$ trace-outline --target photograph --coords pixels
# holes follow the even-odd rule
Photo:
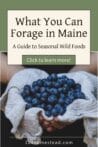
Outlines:
[[[2,136],[1,134],[2,142],[2,146],[6,147],[7,146],[12,146],[15,144],[19,146],[34,146],[37,144],[38,146],[47,145],[51,146],[58,145],[67,146],[71,147],[76,146],[87,147],[86,143],[90,141],[89,135],[97,135],[96,129],[96,125],[97,101],[96,102],[97,96],[97,60],[98,54],[94,53],[91,53],[91,65],[60,65],[62,66],[56,65],[23,65],[7,65],[7,53],[0,53],[1,58],[0,63],[1,73],[1,96],[0,100],[1,108],[0,107],[1,113],[1,128]],[[92,125],[94,130],[91,129]],[[3,140],[7,140],[6,142]]]

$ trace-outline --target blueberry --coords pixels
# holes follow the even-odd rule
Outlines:
[[[72,79],[71,79],[67,80],[67,82],[68,86],[72,87],[75,86],[75,81]]]
[[[63,115],[65,111],[64,108],[61,107],[60,110],[59,115]]]
[[[53,81],[57,80],[57,74],[54,73],[50,75],[52,80],[55,80]]]
[[[45,87],[41,87],[40,90],[41,94],[42,93],[46,91],[46,88]]]
[[[26,97],[26,96],[25,92],[22,92],[21,95],[23,98],[24,100]]]
[[[62,91],[65,95],[67,93],[69,89],[68,85],[64,84]]]
[[[64,110],[59,114],[62,115],[65,113],[65,110]]]
[[[67,106],[66,102],[64,102],[63,106],[64,110]]]
[[[67,79],[68,80],[67,76],[63,75],[62,74],[62,79]]]
[[[81,90],[79,89],[75,89],[74,92],[74,97],[76,98],[80,98],[81,96]]]
[[[58,111],[60,110],[61,106],[60,104],[57,104],[53,107],[59,110]]]
[[[41,105],[40,103],[40,108],[45,109],[46,107],[46,106],[43,102]]]
[[[29,96],[25,98],[25,101],[29,103],[33,102],[32,101],[32,97],[30,96]]]
[[[54,88],[55,86],[55,81],[52,81],[51,84],[51,88]]]
[[[63,88],[58,88],[58,92],[61,93],[63,92]]]
[[[32,83],[32,87],[38,86],[37,85],[37,81],[35,81]]]
[[[85,97],[84,93],[80,92],[76,92],[75,94],[75,98],[78,98],[85,99]]]
[[[45,111],[45,115],[49,117],[51,116],[51,112],[49,111]]]
[[[80,92],[82,91],[78,88],[75,88],[75,92],[74,90],[75,93]]]
[[[56,102],[57,102],[57,97],[54,95],[50,95],[48,98],[48,102],[52,104]]]
[[[86,99],[85,94],[81,92],[81,99]]]
[[[30,90],[26,89],[24,92],[23,90],[24,96],[29,96],[30,94]]]
[[[29,85],[25,85],[23,89],[23,92],[25,96],[26,96],[30,95],[31,89],[31,87]]]
[[[56,104],[54,107],[54,109],[52,111],[53,116],[56,116],[61,114],[65,112],[64,111],[61,105],[60,104]]]
[[[44,83],[45,88],[46,87],[51,87],[51,82],[47,81]]]
[[[41,108],[40,104],[40,103],[36,105],[38,106],[36,107]]]
[[[81,91],[81,85],[77,83],[75,86],[75,90],[77,91]]]
[[[39,99],[41,98],[41,94],[40,93],[36,93],[36,98]]]
[[[46,80],[43,84],[44,87],[47,87],[46,81],[47,82]]]
[[[48,80],[44,78],[45,79],[42,79],[43,84]]]
[[[74,93],[74,97],[76,98],[80,98],[81,97],[81,93],[82,92],[78,91]]]
[[[52,83],[51,85],[51,82],[47,81],[46,85],[48,86],[46,87],[51,87]]]
[[[68,90],[69,90],[69,88],[68,84],[65,83],[63,86],[65,88]]]
[[[60,96],[61,98],[65,99],[65,94],[61,93]]]
[[[69,79],[67,77],[66,79],[62,79],[64,80],[64,84],[67,84],[67,82]]]
[[[62,85],[66,83],[64,82],[66,82],[64,78],[60,78],[62,79],[59,79],[59,83],[60,81]]]
[[[39,104],[37,99],[35,98],[33,98],[32,101],[32,106],[35,106]]]
[[[46,90],[47,93],[50,93],[50,88],[47,87]]]
[[[52,78],[50,74],[47,78],[47,80],[52,81]]]
[[[36,93],[37,92],[38,92],[40,88],[38,87],[40,86],[35,86],[34,88]]]
[[[69,91],[68,93],[68,97],[73,100],[74,100],[74,91]]]
[[[31,89],[30,85],[25,85],[24,88],[24,90],[29,89],[30,90]]]
[[[43,81],[42,80],[38,80],[37,83],[38,86],[43,86]]]
[[[41,100],[42,102],[46,102],[46,98],[41,96]]]
[[[64,104],[65,100],[65,96],[64,99],[62,96],[58,101],[59,104]]]
[[[47,107],[46,107],[48,111],[51,111],[52,109],[52,105],[47,105]]]
[[[57,82],[61,88],[62,85],[63,86],[64,83],[62,79],[58,79]]]
[[[50,91],[50,93],[55,95],[59,93],[58,92],[56,88],[51,88]]]
[[[33,86],[31,89],[31,94],[34,95],[35,94],[35,90]]]
[[[72,103],[73,100],[75,100],[75,97],[72,95],[70,96],[69,97]]]
[[[31,108],[32,106],[32,104],[28,103],[26,105],[26,110]]]
[[[48,97],[48,93],[47,92],[43,92],[41,95],[41,97],[47,98]]]
[[[57,81],[54,85],[55,88],[59,88],[60,86],[58,82]]]
[[[66,112],[67,106],[65,102],[63,106],[64,114]]]
[[[51,112],[54,117],[56,117],[58,114],[58,112],[54,107]]]
[[[61,80],[62,78],[62,76],[58,76],[58,80]]]
[[[65,102],[66,105],[68,105],[73,102],[72,101],[69,97],[66,97]]]

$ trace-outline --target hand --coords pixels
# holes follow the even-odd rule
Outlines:
[[[12,65],[8,65],[7,62],[7,56],[5,54],[1,53],[0,56],[0,68],[2,72],[0,72],[0,78],[1,76],[0,81],[0,82],[7,83],[9,82],[13,75],[21,70],[22,70],[25,68],[21,65],[14,65],[16,66]]]
[[[69,124],[70,123],[65,122],[67,123],[63,122],[60,122],[56,116],[52,121],[50,121],[46,120],[42,115],[43,114],[39,113],[39,120],[42,127],[48,132],[52,132],[58,129],[63,129],[65,126]]]
[[[90,58],[90,65],[77,65],[72,68],[69,72],[83,71],[85,71],[93,74],[98,75],[97,69],[97,65],[98,53],[91,53]]]

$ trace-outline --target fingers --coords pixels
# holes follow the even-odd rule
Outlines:
[[[51,123],[50,123],[47,121],[43,121],[43,123],[41,123],[42,127],[48,129],[46,128],[51,127]]]
[[[39,113],[39,120],[42,127],[48,132],[52,132],[58,129],[61,129],[65,127],[67,125],[64,123],[59,121],[58,118],[55,118],[51,121],[49,121],[45,120],[41,113]]]
[[[41,126],[48,132],[53,132],[55,129],[56,128],[52,126],[51,122],[49,122],[45,120],[41,123]]]
[[[43,116],[42,115],[41,113],[39,116],[39,120],[42,126],[47,127],[49,127],[50,123],[49,121],[45,120]]]
[[[52,127],[49,127],[45,130],[48,130],[46,131],[50,133],[56,130],[56,128],[55,128],[51,126]]]
[[[45,120],[41,113],[39,115],[39,120],[41,125],[46,131],[50,133],[54,131],[55,131],[55,129],[52,125],[50,121]]]
[[[39,121],[42,122],[45,120],[41,113],[39,113]]]
[[[52,122],[51,122],[54,127],[58,129],[61,129],[65,127],[67,125],[64,123],[59,121],[58,118],[54,118]]]

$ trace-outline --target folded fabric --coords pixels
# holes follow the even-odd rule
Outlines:
[[[27,110],[25,110],[26,103],[23,99],[21,95],[24,85],[28,84],[30,85],[35,81],[39,79],[47,78],[48,74],[45,71],[37,69],[25,69],[15,74],[10,81],[3,95],[1,96],[0,101],[0,109],[3,110],[7,118],[9,119],[13,126],[11,131],[16,137],[21,139],[23,138],[27,138],[28,142],[32,143],[33,144],[39,144],[41,140],[41,136],[43,132],[43,130],[39,123],[38,117],[38,113],[42,111],[42,115],[48,120],[50,121],[54,118],[52,117],[47,117],[45,114],[43,109],[39,108],[33,107]],[[84,122],[85,134],[84,140],[88,145],[88,147],[97,147],[98,136],[97,135],[97,121],[98,117],[97,108],[98,105],[97,100],[97,84],[98,78],[95,76],[86,72],[80,71],[81,72],[66,73],[58,74],[58,76],[66,75],[68,77],[73,79],[78,83],[80,83],[82,87],[82,91],[85,95],[87,99],[78,99],[74,100],[71,104],[67,106],[67,109],[63,116],[58,116],[58,118],[61,122],[70,123],[83,118]]]

